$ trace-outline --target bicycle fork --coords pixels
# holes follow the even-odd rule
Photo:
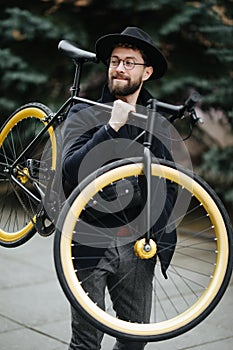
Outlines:
[[[153,133],[156,115],[156,105],[157,99],[152,99],[148,102],[150,102],[150,108],[148,114],[146,130],[145,139],[143,144],[144,146],[144,155],[143,159],[145,184],[144,185],[144,194],[146,198],[146,202],[145,227],[146,229],[145,238],[141,239],[136,242],[134,247],[135,253],[139,258],[143,259],[147,259],[151,258],[156,254],[157,248],[156,243],[151,239],[152,235],[151,211],[152,193],[152,186],[151,181],[152,177],[151,158],[151,151],[150,151],[152,143]]]

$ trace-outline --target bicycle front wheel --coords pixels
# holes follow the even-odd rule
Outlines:
[[[38,139],[37,143],[26,152],[22,158],[21,155],[28,146],[36,137],[47,124],[47,118],[52,111],[41,103],[30,103],[21,107],[13,113],[2,127],[0,131],[0,245],[7,247],[14,247],[22,244],[32,237],[36,231],[35,229],[36,215],[39,202],[41,198],[40,190],[44,191],[46,184],[46,180],[43,181],[39,175],[39,169],[55,169],[56,164],[57,150],[56,139],[54,129],[51,125],[46,132]],[[41,158],[46,144],[48,151],[43,159],[43,164],[41,164]],[[35,199],[29,195],[30,192],[34,195]],[[17,180],[14,182],[12,177]]]
[[[159,164],[152,162],[152,175],[159,180],[168,180],[176,184],[176,198],[172,215],[167,225],[176,226],[177,236],[177,241],[174,254],[167,273],[169,278],[165,280],[161,273],[159,258],[155,266],[150,321],[146,323],[133,322],[119,317],[113,307],[114,302],[109,295],[110,290],[106,290],[105,307],[100,306],[99,300],[93,299],[85,288],[85,281],[81,278],[84,269],[78,261],[87,258],[85,251],[81,252],[81,256],[77,256],[76,244],[88,245],[92,235],[83,237],[83,230],[78,228],[82,221],[82,216],[93,197],[111,183],[133,176],[143,175],[143,160],[131,159],[130,162],[116,162],[111,166],[104,167],[101,176],[92,175],[87,179],[73,192],[62,211],[55,237],[55,264],[59,280],[64,291],[71,304],[91,323],[103,331],[117,337],[121,337],[133,341],[159,341],[174,337],[191,329],[208,316],[221,299],[230,280],[232,267],[232,232],[229,218],[221,202],[213,190],[199,177],[170,162],[164,161]],[[94,284],[97,265],[86,278]],[[105,271],[109,270],[109,265],[114,264],[109,256]],[[123,280],[127,279],[128,267],[118,284]],[[119,293],[125,293],[117,284],[110,289],[119,288]],[[132,298],[131,303],[132,310],[137,301]],[[137,278],[143,282],[144,276],[137,276]],[[99,243],[97,235],[96,248]],[[101,270],[105,269],[101,264]],[[158,197],[158,202],[162,199]]]

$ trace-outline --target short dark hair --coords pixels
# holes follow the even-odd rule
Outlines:
[[[118,48],[116,47],[130,48],[134,50],[138,50],[141,54],[143,59],[146,66],[150,66],[152,64],[150,64],[148,59],[146,55],[143,50],[142,50],[138,47],[136,45],[125,43],[117,43],[112,49],[113,52],[113,49]]]

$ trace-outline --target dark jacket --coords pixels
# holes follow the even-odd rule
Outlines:
[[[63,177],[68,184],[71,190],[77,186],[88,175],[105,164],[116,159],[127,158],[135,156],[143,155],[143,125],[132,125],[126,124],[117,132],[107,125],[110,116],[110,112],[103,112],[99,108],[81,103],[73,106],[70,111],[65,124],[62,161],[63,165]],[[166,196],[164,208],[161,215],[156,221],[154,227],[155,237],[158,247],[158,255],[160,259],[163,274],[166,278],[166,270],[170,263],[174,251],[176,240],[176,234],[174,229],[169,233],[166,232],[166,225],[171,213],[173,204],[174,186],[166,181]],[[163,123],[163,118],[159,115],[156,128],[159,128],[158,137],[154,136],[151,150],[154,156],[158,158],[167,159],[171,160],[169,137],[169,130],[162,127]],[[145,107],[152,96],[143,88],[139,96],[137,103],[137,112],[145,113]],[[99,102],[104,103],[111,103],[115,100],[106,86]],[[152,207],[153,211],[158,202],[158,191],[153,191]],[[127,214],[130,218],[131,213],[137,213],[136,208],[128,210]],[[131,146],[132,140],[138,138],[136,143]],[[158,184],[154,184],[155,188],[158,188]],[[106,221],[110,220],[106,216]],[[110,219],[111,223],[115,220]],[[104,217],[101,221],[105,221]]]

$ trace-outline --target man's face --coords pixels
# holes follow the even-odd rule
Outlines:
[[[126,96],[131,95],[138,90],[141,86],[144,80],[146,68],[140,51],[129,48],[117,47],[112,52],[111,57],[114,58],[115,62],[119,62],[119,65],[113,67],[110,63],[108,74],[108,83],[109,89],[112,94],[116,96]],[[127,69],[122,61],[130,61],[141,64],[143,65],[135,65],[133,69]]]

